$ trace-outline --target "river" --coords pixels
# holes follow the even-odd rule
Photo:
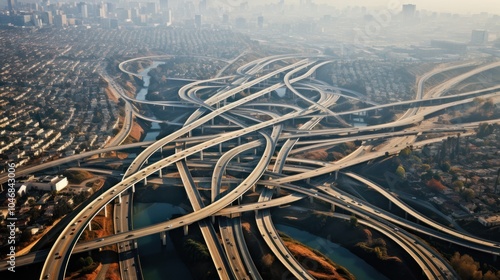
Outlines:
[[[187,280],[192,279],[189,269],[180,259],[168,234],[167,235],[167,246],[162,246],[159,234],[138,238],[138,248],[144,279],[151,280],[163,280],[167,274],[169,279]],[[159,223],[169,219],[175,214],[186,214],[182,208],[166,203],[134,203],[133,214],[134,227],[135,229]]]
[[[357,280],[387,280],[389,279],[379,272],[363,260],[348,250],[335,243],[333,243],[325,238],[319,237],[308,232],[297,229],[293,227],[277,224],[279,225],[275,225],[276,228],[292,238],[312,248],[316,249],[322,253],[335,263],[346,268],[348,270],[355,276]]]
[[[154,61],[152,65],[144,69],[138,74],[142,76],[143,84],[143,86],[139,91],[136,96],[137,101],[138,100],[146,100],[146,96],[148,93],[150,82],[150,77],[148,74],[151,70],[159,66],[160,65],[165,64],[165,62]],[[153,122],[151,128],[151,130],[155,130],[147,133],[144,138],[143,141],[155,141],[160,132],[159,133],[160,128],[159,124],[155,122]]]

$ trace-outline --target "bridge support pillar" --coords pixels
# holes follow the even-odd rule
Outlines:
[[[311,195],[309,198],[309,202],[312,204],[314,201],[314,199]]]
[[[189,230],[188,225],[184,225],[183,228],[184,236],[187,236],[189,232]]]
[[[338,170],[336,170],[335,173],[335,180],[339,179],[338,178]]]
[[[219,153],[222,154],[222,143],[220,143],[219,146]]]
[[[214,223],[215,225],[215,216],[211,216],[211,219],[210,219],[213,225]]]
[[[81,165],[80,160],[77,161],[77,166],[80,167]]]
[[[281,190],[280,186],[278,186],[274,189],[276,189],[276,194],[279,194]]]
[[[256,187],[255,183],[252,187],[252,192],[255,192],[256,191]]]
[[[121,195],[118,195],[118,203],[121,204],[122,203],[122,199]]]
[[[408,212],[405,212],[405,219],[408,219]]]
[[[389,206],[388,204],[389,210],[392,210],[392,203],[393,202],[389,201]]]
[[[147,185],[147,177],[145,177],[144,180],[144,185]]]
[[[203,161],[203,150],[201,150],[200,153],[200,161]]]
[[[167,237],[166,239],[167,233],[165,232],[161,232],[160,234],[160,238],[162,242],[162,245],[165,246],[167,245]]]
[[[135,184],[133,184],[131,188],[132,189],[132,193],[135,193]]]
[[[331,206],[331,211],[334,212],[335,212],[335,204],[332,203]]]
[[[91,231],[92,231],[92,225],[91,227],[92,220],[90,220],[88,224],[88,230]]]
[[[104,212],[104,216],[107,217],[108,216],[107,213],[107,205],[105,205],[104,209],[103,207]]]
[[[162,168],[159,168],[159,176],[160,178],[163,177],[162,172]]]
[[[310,178],[307,178],[306,181],[309,185],[310,183]]]

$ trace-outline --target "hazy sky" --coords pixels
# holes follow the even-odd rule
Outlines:
[[[417,10],[422,9],[440,12],[465,13],[463,14],[472,13],[487,12],[491,14],[496,14],[500,15],[500,0],[312,0],[316,3],[329,3],[334,5],[338,4],[344,6],[348,5],[352,6],[356,5],[361,6],[390,6],[394,3],[407,4],[414,4],[417,6]],[[294,0],[289,0],[290,2],[294,2]]]

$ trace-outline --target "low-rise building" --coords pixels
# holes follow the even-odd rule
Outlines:
[[[28,180],[22,184],[26,185],[28,190],[58,191],[62,190],[64,188],[68,185],[68,182],[67,177],[61,176],[52,176],[46,175],[48,176],[39,177]]]
[[[500,225],[500,215],[496,214],[497,215],[492,215],[482,216],[478,217],[478,222],[487,227],[497,226]]]

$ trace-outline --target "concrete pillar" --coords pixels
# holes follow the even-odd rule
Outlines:
[[[166,236],[167,236],[166,232],[160,232],[160,238],[162,242],[162,245],[165,246],[167,245],[167,240]]]
[[[159,176],[161,179],[162,175],[162,168],[159,168]]]
[[[334,212],[335,212],[335,204],[332,203],[331,206],[331,211]]]
[[[219,153],[222,154],[222,143],[220,143],[219,146]]]
[[[122,199],[121,195],[118,195],[118,203],[121,204],[122,203]]]
[[[339,179],[338,178],[338,170],[336,170],[335,173],[335,180]]]
[[[201,150],[200,153],[200,160],[203,161],[203,150]]]
[[[215,224],[215,216],[211,216],[211,220],[212,224]]]
[[[405,212],[405,219],[408,219],[408,212]]]
[[[392,210],[392,203],[393,202],[389,201],[389,206],[388,204],[389,210]]]
[[[184,225],[183,228],[184,236],[187,236],[189,232],[188,225]]]
[[[107,217],[107,205],[105,205],[104,210],[104,216]]]
[[[252,187],[252,192],[255,192],[256,191],[256,187],[255,183]]]
[[[80,160],[77,161],[77,166],[80,167]]]
[[[276,188],[276,192],[278,195],[281,189],[281,187],[279,186],[277,187]]]
[[[147,177],[145,177],[144,180],[144,185],[147,185]]]
[[[132,189],[132,193],[135,193],[135,184],[133,184],[131,188]]]
[[[88,230],[91,231],[92,231],[92,227],[91,224],[92,220],[90,220],[88,224]]]
[[[307,178],[306,181],[309,185],[310,182],[310,178]]]
[[[309,202],[312,204],[314,202],[314,198],[311,196],[309,196]]]

